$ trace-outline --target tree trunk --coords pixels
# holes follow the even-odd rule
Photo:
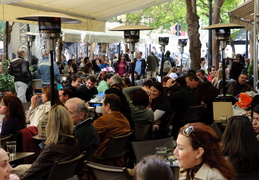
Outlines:
[[[219,43],[216,39],[216,36],[215,31],[212,31],[212,38],[213,36],[212,41],[212,65],[217,67],[216,68],[218,69],[219,65],[219,61],[218,56],[220,52],[219,49]],[[220,9],[222,6],[225,0],[214,0],[214,4],[212,18],[212,24],[218,24],[220,21]]]
[[[4,29],[3,38],[4,38],[3,41],[4,48],[3,49],[2,64],[5,60],[7,56],[7,60],[8,58],[8,53],[6,47],[7,47],[7,43],[9,45],[11,41],[11,34],[14,23],[15,24],[13,21],[10,25],[9,23],[8,30],[8,32],[6,36],[6,28]],[[4,71],[3,66],[0,66],[0,73],[3,73]],[[7,37],[8,35],[8,42],[7,41]]]
[[[200,66],[201,46],[199,30],[199,16],[197,15],[196,4],[196,0],[186,0],[186,21],[188,25],[189,46],[189,49],[191,61],[191,69],[197,70],[201,67]]]

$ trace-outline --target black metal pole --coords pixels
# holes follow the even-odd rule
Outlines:
[[[117,47],[118,54],[118,58],[120,58],[121,50],[121,43],[119,43]]]
[[[88,54],[89,46],[88,41],[86,44],[86,56],[89,57],[89,52]]]
[[[8,59],[8,44],[9,40],[8,36],[9,32],[8,34],[9,30],[9,21],[6,21],[6,35],[5,33],[6,38],[6,42],[5,47],[6,49],[5,54],[6,52],[5,56],[5,59]]]
[[[246,30],[246,43],[245,48],[246,46],[245,50],[246,48],[245,53],[246,58],[248,58],[248,42],[249,44],[248,39],[248,30]]]
[[[132,85],[135,86],[134,72],[134,51],[131,51],[131,77]]]
[[[51,93],[50,91],[51,99],[51,106],[55,105],[55,101],[54,86],[55,86],[54,83],[54,51],[50,51],[50,56],[49,54],[50,58],[50,85]]]
[[[28,64],[31,65],[31,43],[32,42],[28,41],[28,37],[25,38],[27,38],[27,42],[28,56],[28,60],[26,60],[30,63]],[[27,32],[30,32],[30,27],[28,23],[27,26]]]
[[[211,66],[212,66],[212,29],[209,29],[209,33],[208,37],[209,35],[208,42],[208,50],[207,57],[208,65]],[[212,0],[209,0],[209,25],[212,25]]]
[[[160,70],[161,82],[162,82],[163,75],[163,71],[164,59],[164,52],[162,52],[161,65]]]
[[[222,84],[223,91],[223,95],[225,98],[226,94],[226,75],[225,71],[226,67],[225,61],[224,52],[226,45],[225,47],[226,42],[225,41],[221,41],[222,56],[222,77],[223,75],[222,79],[223,85]]]

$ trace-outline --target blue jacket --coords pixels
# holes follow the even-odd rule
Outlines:
[[[141,58],[140,62],[141,61],[142,62],[141,67],[141,74],[138,75],[142,75],[146,73],[145,71],[146,69],[146,63],[144,58]],[[135,58],[134,61],[133,68],[133,72],[135,69],[137,58]]]
[[[41,77],[42,83],[45,84],[50,84],[50,65],[49,58],[48,56],[44,56],[44,59],[39,61],[38,67],[37,71],[38,73]],[[58,80],[60,75],[58,67],[56,63],[54,62],[53,61],[54,69],[54,78],[55,82]]]

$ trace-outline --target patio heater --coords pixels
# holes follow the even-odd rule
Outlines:
[[[219,40],[221,51],[222,49],[222,72],[223,80],[222,78],[223,88],[223,98],[226,97],[226,73],[225,71],[226,67],[225,60],[224,54],[225,56],[225,47],[226,49],[227,42],[230,38],[231,33],[230,31],[231,29],[240,28],[244,28],[244,26],[239,25],[230,23],[228,24],[214,24],[204,28],[202,28],[208,30],[212,29],[216,30],[216,38],[218,42]]]
[[[45,39],[46,41],[47,48],[50,53],[50,77],[51,97],[51,106],[55,105],[54,88],[54,71],[53,67],[54,55],[55,47],[57,39],[60,37],[61,29],[61,23],[79,23],[82,21],[77,20],[73,17],[63,14],[50,12],[46,12],[44,13],[30,14],[26,16],[16,18],[18,19],[16,20],[38,21],[39,29],[40,34],[41,38]]]
[[[181,59],[180,70],[180,76],[182,73],[182,65],[183,67],[182,63],[183,59],[184,47],[187,45],[188,39],[184,38],[182,39],[178,39],[178,46],[180,46]]]
[[[127,44],[128,42],[129,44],[129,49],[131,53],[131,77],[132,83],[134,86],[134,61],[135,43],[139,43],[140,34],[140,30],[151,30],[155,28],[153,28],[148,26],[140,25],[128,25],[124,26],[120,26],[109,30],[112,31],[124,31],[124,38]]]
[[[31,48],[32,47],[34,40],[35,42],[36,34],[31,32],[28,32],[24,34],[27,35],[28,49],[28,61],[31,66],[32,55],[31,50]]]
[[[165,46],[168,45],[169,41],[169,37],[159,37],[159,43],[161,46],[162,57],[161,61],[160,72],[161,80],[162,82],[163,74],[163,68],[164,60]]]

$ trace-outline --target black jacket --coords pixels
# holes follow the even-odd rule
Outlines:
[[[8,73],[13,76],[14,76],[14,82],[19,81],[23,82],[27,84],[31,81],[32,77],[29,70],[29,65],[27,61],[26,61],[22,58],[16,58],[11,61],[10,66],[8,69]]]
[[[93,125],[91,121],[91,119],[86,119],[76,124],[74,128],[74,133],[77,140],[80,148],[80,152],[86,151],[87,152],[96,149],[100,142],[99,135],[96,129]]]
[[[30,180],[34,179],[41,180],[46,180],[55,161],[63,161],[68,160],[77,156],[80,154],[79,149],[79,147],[77,141],[74,137],[66,136],[60,136],[57,144],[54,144],[46,145],[43,150],[38,157],[32,164],[30,168],[21,176],[21,180]]]
[[[94,95],[98,94],[98,91],[96,87],[93,87],[93,88],[89,90],[86,86],[87,85],[83,84],[77,89],[77,94],[79,98],[87,102],[88,101],[90,101],[93,97]]]

